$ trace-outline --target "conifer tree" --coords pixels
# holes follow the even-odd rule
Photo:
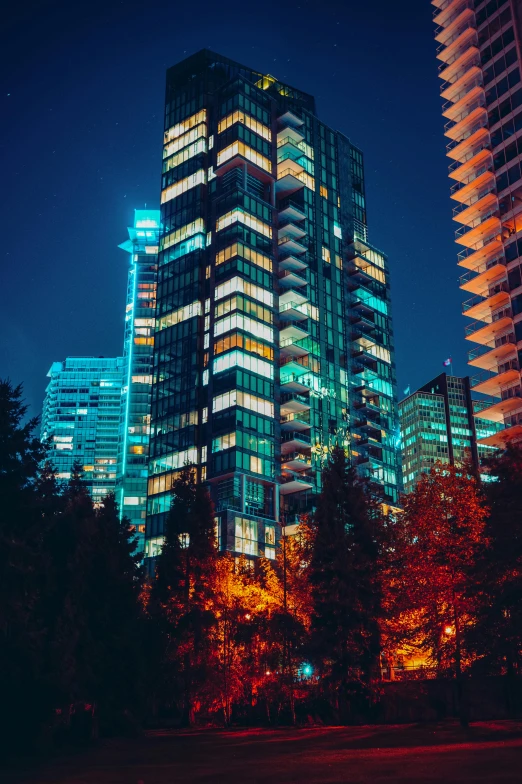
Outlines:
[[[490,459],[486,466],[490,480],[483,485],[490,511],[485,528],[485,540],[489,542],[489,547],[481,548],[475,571],[472,591],[478,602],[476,622],[467,632],[467,642],[477,659],[473,668],[487,674],[505,674],[513,676],[522,674],[522,445],[509,445],[506,451]]]
[[[179,677],[182,708],[182,721],[186,726],[194,723],[197,696],[204,683],[210,659],[211,631],[215,621],[211,606],[212,589],[217,555],[212,504],[206,489],[195,481],[194,471],[186,466],[172,486],[172,504],[166,525],[164,546],[157,560],[156,577],[152,588],[149,605],[151,617],[156,618],[162,641],[161,646],[164,673],[173,687],[176,673]]]
[[[379,623],[381,612],[381,589],[379,571],[379,559],[380,511],[373,499],[369,488],[349,464],[343,449],[335,447],[322,475],[322,488],[313,522],[313,539],[310,568],[310,579],[312,594],[311,645],[312,655],[326,693],[339,709],[341,717],[345,716],[347,707],[365,706],[378,670],[380,647]]]
[[[22,739],[26,742],[36,734],[48,708],[45,691],[41,684],[42,627],[37,612],[42,576],[40,526],[42,518],[37,487],[40,466],[46,451],[35,434],[38,418],[27,419],[27,407],[23,402],[21,386],[13,386],[9,380],[0,380],[0,690],[2,705],[0,713],[0,739],[10,751]]]

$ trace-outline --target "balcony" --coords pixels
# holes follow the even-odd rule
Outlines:
[[[306,328],[307,325],[302,322],[287,322],[284,328],[279,331],[279,341],[287,340],[291,338],[295,340],[300,340],[309,336],[309,332]]]
[[[293,129],[297,129],[301,128],[304,124],[304,120],[303,120],[290,110],[288,110],[277,118],[278,124],[284,128]]]
[[[301,255],[307,252],[308,248],[288,233],[278,239],[278,252],[287,255]],[[304,231],[300,236],[304,236]],[[286,224],[288,226],[294,224]]]
[[[494,375],[490,375],[486,372],[477,375],[471,378],[471,387],[474,392],[487,395],[494,397],[501,398],[503,388],[508,384],[515,382],[520,379],[520,373],[519,364],[517,359],[512,359],[498,367],[498,372]]]
[[[479,249],[467,248],[459,252],[458,257],[458,265],[470,270],[475,271],[481,268],[491,260],[499,257],[503,251],[503,245],[500,236],[496,235],[485,241]]]
[[[474,367],[480,368],[484,370],[496,371],[499,365],[504,363],[515,356],[516,352],[516,340],[514,335],[511,331],[501,335],[497,336],[492,340],[480,346],[474,348],[468,352],[468,364]]]
[[[283,471],[292,471],[297,472],[306,471],[311,467],[312,463],[311,456],[301,452],[295,452],[291,453],[288,453],[282,458],[281,465]]]
[[[491,170],[492,164],[492,154],[488,147],[476,151],[475,154],[462,163],[454,161],[455,168],[449,172],[449,177],[461,184],[461,188],[470,183],[486,171]]]
[[[512,324],[512,318],[511,309],[508,307],[492,315],[491,321],[485,324],[483,321],[476,321],[471,324],[466,326],[465,331],[466,339],[483,345],[489,343],[497,335],[507,330]]]
[[[499,284],[491,289],[486,297],[478,295],[469,299],[463,303],[463,314],[471,318],[484,321],[490,317],[491,313],[504,305],[508,304],[510,300],[508,291],[509,291],[507,281]]]
[[[302,474],[292,472],[281,476],[279,490],[282,495],[312,490],[314,486],[309,477],[305,478]]]
[[[465,138],[450,142],[446,147],[446,153],[448,157],[455,161],[459,161],[462,163],[470,159],[470,151],[478,150],[489,147],[490,143],[490,136],[488,128],[483,125],[479,125],[475,128],[469,129],[468,134]]]
[[[280,354],[282,362],[280,366],[284,366],[289,361],[294,358],[298,358],[306,356],[314,349],[314,341],[309,337],[298,339],[290,337],[286,339],[280,339]]]
[[[453,209],[453,220],[463,225],[472,226],[475,221],[486,214],[493,214],[498,208],[498,200],[494,191],[490,191],[473,201],[468,205],[461,204]]]
[[[475,270],[470,271],[459,277],[460,289],[477,295],[486,296],[486,293],[496,281],[505,276],[506,270],[506,263],[503,255],[487,262]]]
[[[471,128],[481,124],[485,125],[487,121],[487,111],[485,107],[485,100],[479,99],[474,107],[470,107],[469,111],[457,122],[449,121],[444,128],[444,135],[453,140],[461,140],[466,132]]]
[[[522,392],[520,386],[514,386],[507,390],[502,391],[502,399],[498,402],[474,415],[488,421],[497,422],[503,422],[505,417],[519,410],[522,411]]]
[[[450,197],[454,200],[469,206],[483,194],[495,188],[495,176],[491,167],[486,166],[481,168],[478,172],[474,172],[467,183],[456,182],[450,189]]]
[[[290,413],[282,416],[280,420],[281,430],[283,432],[288,432],[301,433],[311,430],[311,425],[309,419],[309,412],[299,412],[295,413]]]
[[[470,225],[463,226],[455,232],[455,239],[458,244],[471,249],[477,250],[485,246],[484,238],[489,239],[492,235],[500,234],[502,226],[496,207],[491,214],[478,218]]]
[[[306,172],[302,166],[293,161],[288,160],[283,163],[278,165],[277,173],[276,190],[277,194],[281,196],[287,195],[293,193],[303,187],[307,187],[313,190],[315,182],[313,177]]]
[[[289,255],[281,258],[279,258],[279,270],[299,271],[307,270],[307,266],[306,260],[293,255]]]
[[[288,454],[297,452],[304,453],[311,453],[311,441],[310,436],[300,432],[290,431],[288,432],[283,432],[281,436],[281,453],[286,456]]]
[[[280,385],[281,393],[295,392],[299,394],[305,394],[315,389],[319,389],[319,379],[315,374],[308,371],[302,374],[299,372],[293,372],[288,366],[281,370],[280,377]]]
[[[309,397],[295,393],[284,393],[281,397],[280,411],[282,415],[293,414],[311,410],[310,409],[310,402]]]
[[[485,96],[481,81],[477,80],[473,84],[456,96],[457,100],[453,103],[449,101],[444,104],[442,114],[448,120],[454,122],[458,122],[468,115],[469,112],[478,105],[480,105]]]
[[[306,277],[304,277],[296,272],[289,270],[283,270],[279,275],[279,282],[281,287],[286,288],[298,288],[307,285],[308,282]],[[302,273],[306,275],[306,272]]]
[[[293,289],[289,289],[279,296],[279,314],[281,320],[298,322],[310,318],[317,320],[318,316],[317,307],[311,304],[308,300],[306,296]]]
[[[514,417],[515,420],[512,424],[507,422],[505,424],[505,429],[491,435],[478,441],[479,444],[487,446],[494,447],[501,449],[505,448],[508,443],[522,440],[522,418]],[[482,413],[476,413],[475,416],[480,417]]]
[[[278,206],[278,218],[280,223],[287,221],[297,222],[302,221],[307,217],[304,211],[304,206],[290,199],[283,199]]]
[[[461,78],[463,74],[475,64],[480,62],[480,56],[477,44],[472,42],[469,47],[462,52],[458,57],[448,64],[440,63],[438,67],[438,74],[443,84],[450,82],[455,82]]]
[[[482,72],[479,66],[479,62],[477,61],[470,64],[470,66],[463,69],[460,73],[456,74],[456,78],[451,82],[444,82],[440,87],[440,94],[443,99],[454,104],[470,90],[477,85],[481,84]],[[443,110],[446,108],[443,105]]]
[[[446,9],[445,13],[439,11],[435,17],[434,21],[437,26],[435,33],[435,40],[440,43],[444,43],[454,34],[456,30],[462,26],[463,22],[468,20],[471,14],[472,21],[474,21],[473,7],[474,8],[473,0],[461,0],[450,8]]]
[[[464,29],[458,29],[445,45],[438,47],[436,55],[438,59],[448,66],[457,61],[469,48],[477,43],[477,32],[475,28],[470,26],[470,20],[468,20],[467,25]]]

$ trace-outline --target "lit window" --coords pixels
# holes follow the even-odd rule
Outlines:
[[[265,557],[269,559],[274,560],[276,559],[276,553],[275,548],[269,547],[265,547]]]
[[[240,208],[238,207],[227,213],[219,218],[216,223],[216,231],[219,231],[231,225],[236,222],[240,222],[268,238],[272,238],[272,228],[267,224],[255,217],[245,212]]]
[[[272,172],[272,164],[270,160],[247,145],[242,142],[237,141],[220,151],[217,156],[217,165],[220,166],[228,160],[239,155],[245,158],[258,166],[268,172]]]
[[[322,245],[322,259],[327,263],[331,263],[331,257],[330,250]]]
[[[179,536],[178,534],[181,547],[184,549],[188,548],[190,544],[190,534],[188,533],[180,533]]]
[[[320,195],[326,199],[328,199],[328,191],[326,187],[322,185],[320,185]]]
[[[167,143],[173,139],[178,137],[185,133],[190,129],[202,123],[206,122],[206,110],[203,109],[180,123],[170,127],[164,134],[164,143]]]
[[[163,158],[167,158],[182,149],[192,144],[202,137],[206,137],[206,125],[203,123],[200,124],[191,129],[186,133],[176,138],[175,140],[164,146],[163,154]]]
[[[272,261],[270,258],[259,252],[255,251],[241,243],[234,243],[216,254],[216,266],[236,256],[240,256],[246,260],[259,266],[267,271],[271,272],[273,265]]]
[[[216,301],[229,295],[238,292],[246,294],[249,297],[265,304],[269,307],[273,307],[273,293],[254,284],[250,283],[239,277],[235,277],[217,286],[215,290],[215,299]]]
[[[234,313],[219,320],[214,323],[214,336],[218,336],[226,332],[236,329],[242,330],[261,340],[271,343],[273,343],[273,328],[259,322],[240,313]]]
[[[236,123],[241,123],[266,140],[271,141],[271,129],[259,122],[249,115],[241,111],[237,110],[220,120],[218,124],[218,133],[221,133]]]
[[[201,302],[196,301],[166,315],[161,317],[158,321],[157,329],[159,331],[177,324],[183,321],[202,315],[202,307]]]
[[[258,555],[258,540],[257,521],[242,517],[235,517],[235,540],[234,549],[238,552],[250,555]]]
[[[206,181],[206,174],[204,170],[200,169],[195,173],[164,189],[161,194],[161,202],[162,204],[174,198],[200,184],[204,184]]]
[[[228,434],[222,435],[213,439],[212,444],[212,451],[213,453],[232,448],[236,446],[236,431]]]
[[[226,371],[233,367],[240,367],[272,380],[274,376],[274,370],[272,365],[254,356],[235,350],[227,354],[216,357],[213,362],[213,370],[214,374]]]
[[[206,235],[205,227],[203,218],[197,218],[196,220],[165,236],[161,241],[161,247],[165,249],[194,235],[200,233]]]

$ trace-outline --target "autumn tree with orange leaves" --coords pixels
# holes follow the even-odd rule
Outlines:
[[[486,545],[484,533],[488,513],[478,480],[460,468],[437,463],[428,474],[422,475],[414,491],[404,498],[404,513],[398,517],[393,545],[394,577],[390,588],[394,593],[394,604],[397,617],[403,621],[405,635],[415,642],[440,674],[452,671],[460,684],[464,667],[467,663],[466,652],[463,642],[466,630],[474,621],[474,603],[472,569],[479,553]],[[466,724],[466,716],[462,715],[462,721]]]

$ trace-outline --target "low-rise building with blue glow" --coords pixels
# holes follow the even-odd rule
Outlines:
[[[65,482],[70,478],[73,465],[77,461],[83,468],[85,482],[96,504],[100,503],[107,494],[115,490],[117,470],[118,440],[123,372],[123,358],[69,357],[62,361],[53,362],[48,374],[49,379],[43,407],[41,437],[49,443],[49,459],[56,469],[58,480]]]

